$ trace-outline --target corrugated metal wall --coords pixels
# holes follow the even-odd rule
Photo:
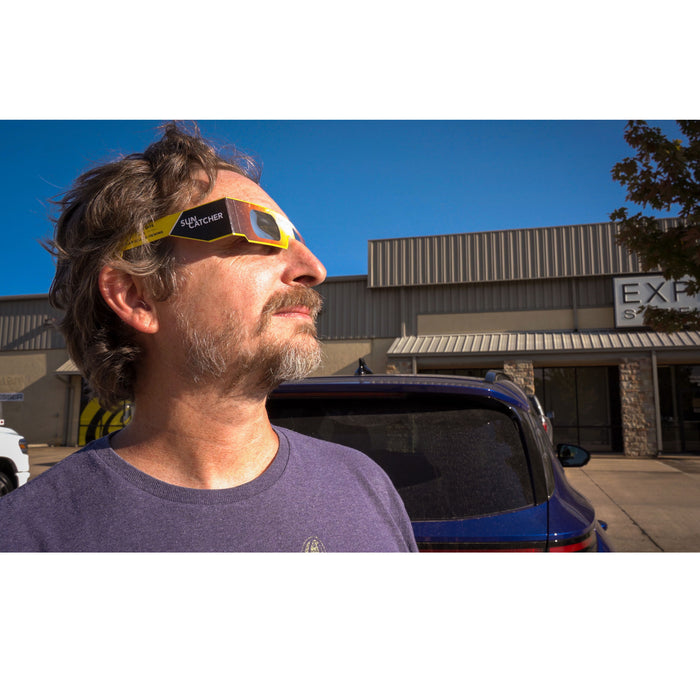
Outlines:
[[[506,281],[592,275],[609,275],[643,272],[637,254],[632,254],[615,243],[616,224],[609,223],[470,233],[369,241],[368,271],[370,287],[384,287]],[[663,219],[659,221],[664,229],[671,225],[676,219]]]
[[[379,289],[371,290],[367,287],[367,276],[343,278],[330,278],[317,288],[324,299],[324,306],[318,321],[319,336],[326,339],[347,339],[397,336],[401,334],[400,319],[400,290],[394,289],[383,290]]]
[[[594,307],[611,306],[613,302],[613,285],[609,277],[597,278],[559,279],[436,286],[405,289],[411,313],[468,313],[533,310],[572,308],[574,304],[573,294],[576,294],[576,305],[580,307]],[[574,284],[575,291],[571,292]]]
[[[57,312],[50,306],[46,295],[20,297],[6,297],[0,300],[0,351],[65,349],[65,342],[61,333],[51,325],[51,321],[58,317]]]
[[[580,308],[608,307],[613,305],[613,285],[610,277],[595,277],[571,279],[558,279],[419,287],[367,288],[367,276],[348,278],[331,278],[318,287],[324,299],[324,309],[319,319],[319,333],[323,339],[342,339],[392,337],[417,334],[416,322],[419,314],[439,314],[539,310],[571,308],[575,305]]]

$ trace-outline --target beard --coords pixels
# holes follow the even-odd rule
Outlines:
[[[301,287],[287,292],[278,292],[270,298],[263,308],[259,322],[253,330],[247,330],[236,313],[229,311],[224,315],[224,322],[220,328],[214,329],[198,327],[196,310],[183,308],[181,304],[175,305],[175,319],[184,350],[185,361],[182,370],[183,378],[200,385],[215,383],[221,385],[222,393],[228,395],[244,387],[253,387],[267,394],[283,382],[301,379],[319,367],[322,360],[321,348],[317,338],[315,321],[322,306],[321,294],[310,288]],[[312,322],[300,322],[293,336],[281,339],[267,333],[274,314],[280,309],[304,305],[311,311]]]

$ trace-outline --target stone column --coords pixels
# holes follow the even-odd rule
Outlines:
[[[624,358],[619,366],[620,378],[621,411],[622,415],[624,452],[628,456],[635,456],[644,457],[657,455],[658,450],[654,410],[654,399],[651,361],[646,358],[633,359]]]
[[[503,365],[503,371],[513,378],[514,382],[527,394],[535,394],[534,379],[534,370],[532,361],[505,361]]]

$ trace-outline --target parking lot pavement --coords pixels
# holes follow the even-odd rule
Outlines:
[[[30,480],[47,470],[61,460],[79,449],[79,447],[59,447],[39,445],[29,445]]]
[[[565,468],[568,481],[593,503],[599,519],[608,522],[608,535],[617,552],[700,552],[700,458],[689,456],[660,457],[656,459],[639,459],[620,456],[596,456],[584,468]]]

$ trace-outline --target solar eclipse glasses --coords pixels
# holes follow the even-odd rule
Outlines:
[[[226,197],[160,218],[144,228],[143,234],[137,233],[130,235],[121,252],[170,236],[198,241],[211,242],[230,236],[243,236],[248,242],[287,249],[291,237],[303,242],[300,234],[286,217],[268,208],[242,200]]]

